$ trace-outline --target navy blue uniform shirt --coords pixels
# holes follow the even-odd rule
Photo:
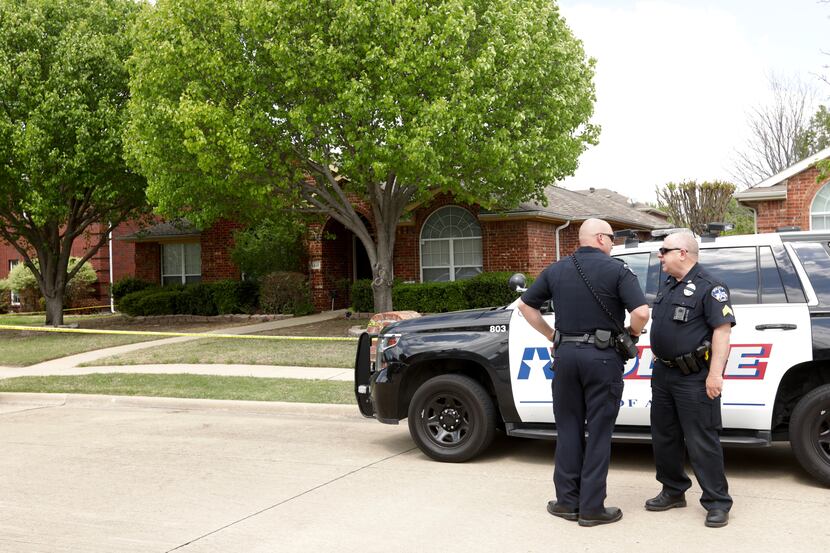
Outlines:
[[[525,304],[538,309],[551,298],[556,312],[555,328],[565,334],[593,333],[597,328],[616,332],[616,328],[594,298],[578,272],[569,255],[546,268],[539,276],[521,298]],[[636,276],[623,261],[611,257],[594,247],[580,247],[575,254],[593,288],[617,321],[622,326],[625,319],[625,310],[631,311],[647,303]]]
[[[724,284],[707,273],[699,264],[695,264],[685,276],[679,281],[670,276],[666,278],[655,300],[653,307],[651,333],[651,347],[656,356],[663,359],[671,359],[692,352],[706,340],[711,341],[714,328],[726,323],[736,324],[728,289]]]

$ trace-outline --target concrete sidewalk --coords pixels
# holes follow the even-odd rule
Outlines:
[[[40,363],[26,367],[0,367],[0,379],[23,376],[70,375],[101,373],[134,373],[177,374],[181,373],[234,376],[249,376],[283,378],[299,378],[353,381],[353,369],[340,368],[252,365],[206,364],[202,365],[184,364],[101,366],[91,366],[79,367],[78,365],[119,354],[150,348],[196,340],[201,336],[187,336],[155,340],[113,347],[81,353]],[[203,334],[226,334],[243,335],[314,323],[344,317],[346,310],[338,310],[250,325],[214,329]]]

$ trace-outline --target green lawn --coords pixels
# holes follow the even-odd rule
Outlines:
[[[0,314],[0,325],[29,326],[43,326],[45,323],[45,314],[20,315],[14,314]],[[118,319],[119,315],[107,314],[99,314],[88,315],[76,315],[64,314],[64,325],[70,325],[75,323],[82,324],[89,321],[102,321],[108,319]]]
[[[357,345],[356,341],[330,341],[294,340],[216,339],[210,338],[140,350],[101,359],[84,364],[88,366],[153,364],[251,364],[349,368],[353,367]]]
[[[212,376],[181,374],[116,374],[110,373],[72,376],[20,377],[0,380],[0,392],[68,393],[213,399],[273,401],[346,404],[355,404],[353,384],[349,382],[315,380]]]
[[[123,335],[106,335],[72,334],[37,332],[20,332],[4,330],[0,330],[0,366],[27,366],[54,359],[78,353],[126,344],[156,339],[155,337]]]

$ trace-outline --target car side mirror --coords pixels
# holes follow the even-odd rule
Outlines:
[[[526,285],[526,278],[524,274],[520,273],[515,273],[509,278],[508,283],[508,287],[514,292],[523,292],[527,290]]]

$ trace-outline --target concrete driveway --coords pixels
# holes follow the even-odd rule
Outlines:
[[[735,504],[730,525],[721,529],[705,529],[696,485],[689,493],[689,507],[656,514],[643,511],[642,502],[656,491],[649,445],[614,446],[607,504],[620,506],[625,513],[621,523],[588,529],[550,516],[543,509],[552,492],[551,472],[554,443],[501,438],[481,460],[458,465],[430,462],[413,446],[405,426],[387,426],[358,417],[355,407],[178,400],[0,394],[0,551],[5,552],[352,552],[546,552],[825,551],[830,537],[830,494],[803,474],[786,445],[763,449],[727,449],[726,463]]]

